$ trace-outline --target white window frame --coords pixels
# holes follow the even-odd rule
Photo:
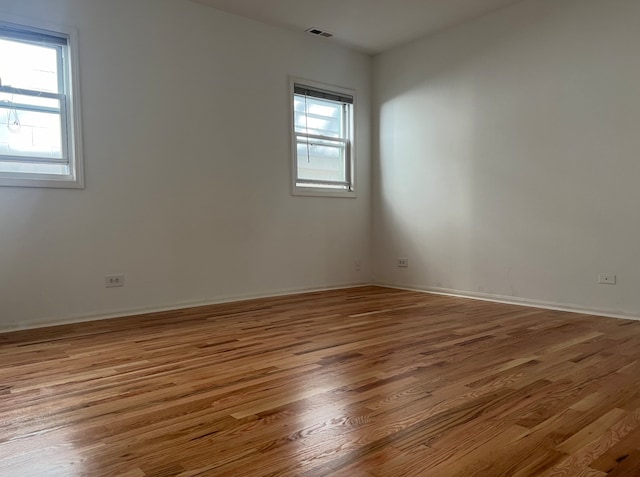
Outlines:
[[[356,94],[354,90],[296,77],[290,77],[290,113],[291,123],[290,127],[291,135],[291,155],[292,159],[291,176],[292,195],[296,196],[356,198],[356,160],[354,135],[355,131]],[[294,98],[296,85],[306,86],[311,89],[353,97],[353,103],[350,108],[350,113],[347,119],[346,132],[346,138],[338,139],[332,138],[331,140],[337,142],[344,142],[346,146],[346,166],[347,184],[346,189],[335,189],[324,187],[313,187],[310,181],[306,181],[308,185],[299,185],[298,174],[297,141],[297,134],[295,130],[295,113]]]
[[[60,64],[58,73],[62,81],[62,93],[48,95],[61,100],[62,136],[62,146],[63,154],[68,162],[69,174],[46,174],[23,172],[0,172],[0,186],[19,187],[64,188],[84,189],[84,176],[82,150],[81,117],[77,30],[72,27],[41,22],[0,13],[0,25],[29,33],[38,33],[64,39],[67,43],[66,47],[62,47],[63,58]],[[12,92],[12,88],[3,86],[0,91]]]

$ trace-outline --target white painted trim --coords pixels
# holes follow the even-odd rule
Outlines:
[[[141,307],[83,314],[71,315],[66,317],[50,318],[27,324],[8,324],[0,327],[0,333],[4,333],[79,323],[104,320],[178,310],[220,304],[247,301],[259,299],[335,290],[355,288],[370,286],[370,283],[348,283],[316,288],[298,288],[284,289],[267,293],[234,295],[226,297],[220,297],[199,301],[180,302],[156,307]]]
[[[498,303],[524,306],[534,308],[598,316],[630,320],[640,321],[640,314],[629,312],[616,310],[593,308],[586,308],[579,305],[553,302],[483,293],[470,292],[444,288],[432,287],[408,286],[402,286],[380,283],[374,283],[374,285],[389,288],[431,294]]]
[[[284,289],[268,293],[234,295],[226,297],[218,297],[200,301],[182,302],[154,307],[142,307],[75,315],[62,318],[51,318],[24,325],[19,324],[7,325],[0,327],[0,333],[4,333],[94,321],[164,312],[220,304],[294,295],[308,293],[374,286],[437,295],[497,303],[516,305],[541,309],[583,314],[629,320],[640,321],[640,315],[628,312],[603,309],[584,308],[578,305],[568,304],[482,293],[476,293],[444,288],[412,286],[402,286],[378,282],[370,283],[348,283],[316,288],[296,288]]]

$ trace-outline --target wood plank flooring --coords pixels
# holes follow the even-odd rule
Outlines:
[[[608,477],[640,476],[640,322],[588,316],[373,287],[358,288],[258,300],[0,335],[0,476],[99,476],[156,477],[183,476],[571,476]]]

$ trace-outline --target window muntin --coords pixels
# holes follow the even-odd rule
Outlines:
[[[321,196],[326,192],[333,196],[335,192],[344,192],[349,196],[353,196],[352,132],[353,96],[342,92],[337,92],[295,82],[294,86],[293,101],[294,149],[294,192],[310,195],[319,191]]]
[[[78,107],[74,110],[73,91],[71,80],[71,33],[56,33],[38,28],[7,23],[0,21],[0,111],[0,185],[71,187],[82,187],[82,180],[80,162]]]

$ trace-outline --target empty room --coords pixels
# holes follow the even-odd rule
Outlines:
[[[446,476],[640,476],[640,266],[634,262],[640,257],[640,0],[0,0],[0,477],[340,476],[349,477]]]

